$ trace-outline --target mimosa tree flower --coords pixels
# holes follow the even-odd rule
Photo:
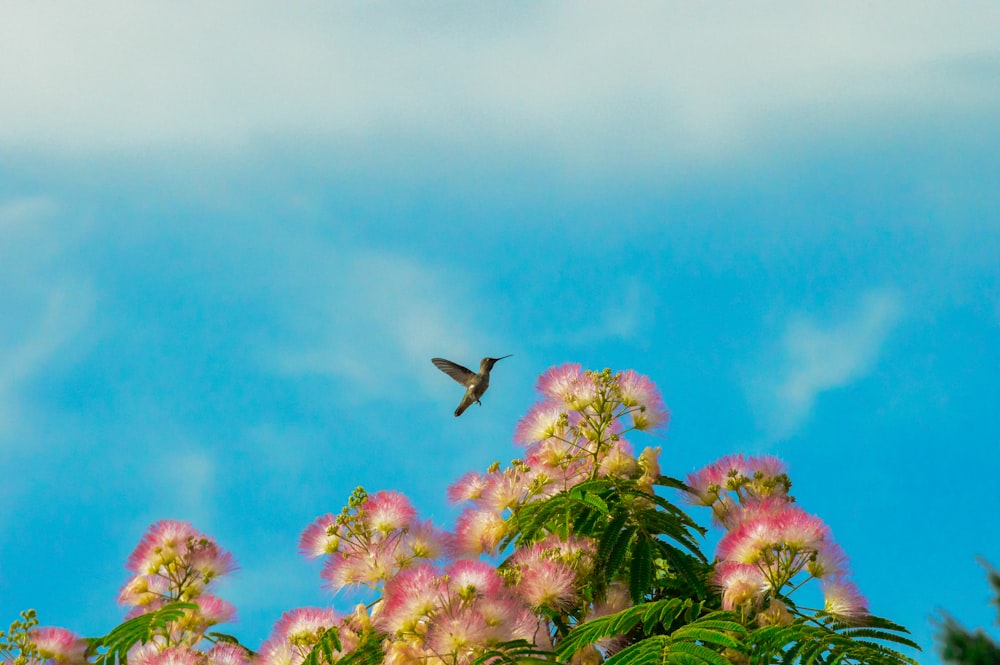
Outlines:
[[[300,551],[307,556],[327,556],[322,575],[334,591],[349,586],[378,587],[398,572],[421,561],[438,558],[445,549],[445,535],[427,522],[418,522],[416,512],[408,498],[399,492],[381,491],[369,496],[362,488],[357,488],[340,516],[325,515],[319,518],[304,531],[300,539]]]
[[[824,610],[829,613],[847,619],[855,619],[860,616],[868,614],[868,603],[855,584],[843,577],[835,577],[823,581],[822,587],[824,598]]]
[[[37,649],[40,657],[44,659],[67,665],[73,665],[85,662],[85,653],[88,642],[71,631],[58,627],[37,627],[30,630],[30,639]]]

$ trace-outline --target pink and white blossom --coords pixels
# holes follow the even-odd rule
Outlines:
[[[30,638],[42,658],[63,664],[70,665],[85,662],[85,654],[88,642],[71,631],[58,627],[35,627],[30,632]]]

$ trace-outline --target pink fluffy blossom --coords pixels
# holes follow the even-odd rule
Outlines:
[[[250,660],[249,654],[245,648],[240,645],[228,643],[220,642],[210,649],[206,655],[208,665],[249,665]]]
[[[446,570],[449,589],[461,598],[466,599],[482,596],[488,596],[497,594],[503,585],[503,581],[494,567],[485,562],[476,560],[462,559],[451,564]]]
[[[273,637],[291,642],[304,641],[316,641],[324,631],[336,625],[340,619],[337,613],[329,608],[303,607],[284,612],[279,620],[274,626]]]
[[[175,646],[164,649],[153,660],[149,661],[151,665],[199,665],[201,658],[201,654],[189,648],[180,646]]]
[[[742,606],[755,604],[762,596],[768,587],[767,582],[759,569],[753,565],[728,561],[717,564],[714,575],[714,582],[722,591],[722,603],[723,609],[732,610]]]
[[[231,603],[213,595],[204,594],[198,597],[196,601],[199,607],[199,614],[206,622],[212,625],[220,623],[226,623],[235,620],[236,614],[236,609]]]
[[[487,485],[487,478],[481,474],[473,472],[468,472],[447,488],[447,494],[448,500],[454,503],[459,503],[463,501],[471,501],[479,499],[482,495]]]
[[[384,606],[374,624],[394,634],[415,632],[422,623],[426,623],[430,615],[440,606],[444,599],[444,591],[442,581],[433,568],[427,564],[420,565],[403,571],[387,582],[383,595]]]
[[[127,559],[126,569],[136,573],[149,574],[156,572],[162,564],[172,562],[186,546],[189,540],[197,539],[202,535],[188,523],[174,520],[163,520],[155,523],[149,528],[142,538],[139,544]]]
[[[271,635],[259,649],[254,665],[297,665],[302,662],[325,631],[337,627],[341,622],[339,615],[331,609],[323,608],[305,607],[284,612],[274,627]],[[347,650],[346,639],[343,648]]]
[[[336,517],[330,513],[318,518],[303,531],[299,543],[299,551],[309,558],[313,558],[336,552],[340,541]]]
[[[549,368],[538,380],[537,389],[544,395],[562,402],[573,409],[581,409],[592,403],[598,393],[593,380],[583,372],[580,364],[565,364],[560,366]]]
[[[578,598],[575,586],[576,576],[573,570],[562,562],[544,558],[537,558],[522,565],[520,569],[520,578],[515,588],[520,596],[532,607],[547,607],[555,609],[567,609],[573,605]]]
[[[868,605],[867,601],[854,583],[844,578],[832,578],[823,580],[822,587],[824,598],[824,611],[845,618],[852,618],[868,614]]]
[[[633,370],[626,370],[616,375],[623,405],[632,408],[631,415],[635,429],[647,431],[661,428],[666,425],[669,419],[669,415],[658,389],[648,377],[639,374]]]
[[[36,627],[30,631],[30,639],[38,650],[41,657],[48,660],[52,660],[58,663],[73,664],[85,662],[84,654],[87,648],[87,641],[66,629],[58,627]]]
[[[528,412],[518,423],[515,430],[515,442],[524,445],[547,439],[557,435],[560,431],[560,421],[562,414],[567,409],[559,403],[552,399],[534,404]]]
[[[179,600],[204,602],[207,609],[201,613],[201,620],[209,625],[227,620],[233,615],[232,606],[216,598],[204,595],[216,578],[234,569],[235,565],[231,555],[217,545],[213,538],[197,531],[189,523],[172,520],[154,522],[128,559],[127,568],[136,573],[122,588],[119,597],[121,603],[134,608],[127,613],[130,617],[154,610],[171,601]]]
[[[502,517],[496,511],[468,508],[460,514],[456,522],[455,531],[449,539],[448,549],[456,556],[467,555],[476,556],[483,553],[490,553],[495,552],[506,533],[506,526]]]
[[[387,532],[408,526],[415,519],[416,511],[406,496],[398,492],[392,491],[379,491],[375,495],[368,497],[362,508],[366,524],[371,528],[378,531]]]
[[[745,457],[742,453],[723,457],[698,471],[688,475],[686,483],[693,491],[699,503],[710,505],[718,496],[719,492],[746,487],[758,495],[769,494],[775,492],[784,493],[785,485],[772,486],[775,479],[786,474],[786,466],[782,461],[772,456]]]

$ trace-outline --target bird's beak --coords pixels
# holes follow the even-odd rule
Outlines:
[[[511,357],[514,354],[510,354],[508,355],[507,355],[494,359],[494,362],[507,358]]]

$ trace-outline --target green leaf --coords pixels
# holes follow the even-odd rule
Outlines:
[[[587,492],[582,495],[582,501],[598,509],[602,514],[606,515],[610,513],[610,510],[607,504],[599,495]]]
[[[681,613],[690,601],[683,601],[677,598],[671,598],[639,606],[648,608],[643,613],[642,618],[644,633],[648,635],[658,626],[669,627]]]
[[[645,639],[618,652],[605,661],[604,665],[659,665],[664,662],[664,656],[670,639],[662,635]]]
[[[334,651],[340,652],[342,649],[342,644],[339,638],[339,631],[335,626],[326,630],[320,637],[307,656],[303,661],[302,665],[332,665],[334,661]]]
[[[552,652],[540,649],[532,643],[525,640],[515,640],[497,644],[486,650],[470,663],[470,665],[484,665],[488,663],[492,665],[517,665],[521,663],[530,663],[551,665],[552,661],[541,656],[551,656]]]
[[[897,633],[906,631],[897,625],[877,617],[865,617],[851,624],[835,621],[827,625],[818,625],[805,618],[797,619],[791,626],[772,626],[755,630],[748,636],[752,664],[779,662],[789,665],[800,665],[844,663],[863,663],[867,665],[916,665],[916,661],[908,656],[887,646],[881,642],[903,645],[918,650],[917,644]]]
[[[625,558],[636,531],[636,527],[630,526],[619,532],[604,564],[604,573],[607,579],[610,579],[616,575],[622,564]]]
[[[179,620],[189,611],[198,609],[198,604],[189,602],[174,602],[154,611],[129,619],[113,629],[106,636],[89,639],[90,649],[96,651],[103,648],[107,650],[103,653],[98,654],[95,660],[96,665],[114,665],[115,663],[126,664],[128,651],[137,644],[144,644],[151,640],[158,631],[164,631],[169,623]]]
[[[629,575],[629,585],[631,597],[634,603],[638,604],[642,602],[652,583],[653,577],[653,564],[650,538],[640,533],[636,537],[632,550],[632,557]]]
[[[732,665],[732,663],[720,653],[700,644],[676,641],[676,636],[673,636],[669,648],[669,660],[676,660],[675,655],[685,654],[693,657],[698,660],[692,662],[707,663],[711,665]]]

